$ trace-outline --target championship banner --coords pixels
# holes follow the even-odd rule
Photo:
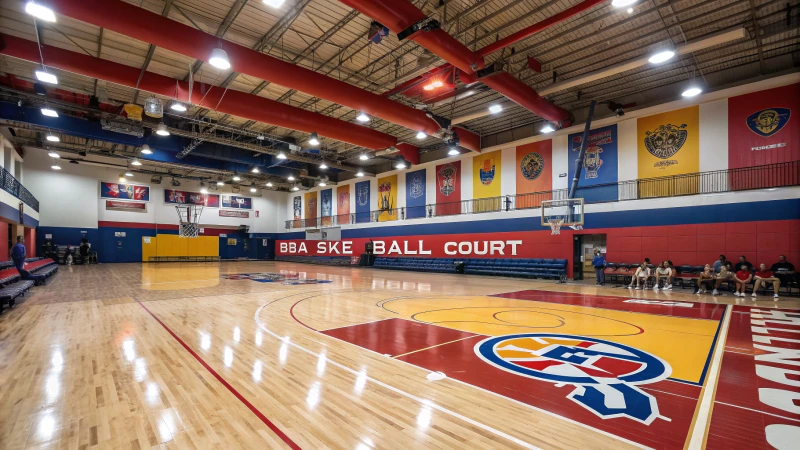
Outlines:
[[[220,199],[219,195],[213,194],[204,194],[197,192],[192,192],[169,189],[164,189],[164,202],[170,204],[190,204],[216,208],[219,207]]]
[[[249,218],[249,213],[248,211],[244,211],[226,210],[220,209],[219,212],[219,216],[222,217],[246,218]]]
[[[314,192],[308,192],[304,194],[305,208],[305,219],[317,219],[318,194],[315,190]]]
[[[328,226],[332,225],[332,189],[328,189],[320,191],[321,213],[321,222],[322,226]]]
[[[140,202],[130,202],[122,201],[106,200],[106,210],[122,210],[140,212],[146,212],[146,203]]]
[[[473,157],[473,198],[476,199],[498,197],[501,195],[501,151],[494,151],[494,152],[478,154]]]
[[[379,211],[378,220],[379,222],[390,221],[394,221],[398,219],[397,202],[397,190],[398,176],[397,174],[378,179],[378,199]]]
[[[436,216],[459,214],[461,210],[461,160],[436,166]]]
[[[699,172],[699,105],[637,119],[638,163],[638,179],[644,179]],[[639,198],[695,194],[699,192],[699,179],[688,178],[683,180],[656,180],[639,183]]]
[[[728,156],[730,169],[750,167],[790,161],[800,160],[800,127],[798,123],[800,111],[800,83],[786,86],[728,98]]]
[[[350,203],[350,185],[349,184],[345,185],[337,186],[336,194],[337,210],[337,214],[340,218],[339,220],[339,224],[345,223],[349,223],[349,218],[346,217],[351,214]]]
[[[355,183],[356,202],[356,206],[355,210],[356,214],[356,223],[370,222],[370,197],[371,193],[370,188],[370,181],[366,181]]]
[[[552,138],[516,147],[516,199],[516,208],[539,208],[542,200],[551,200],[553,187],[552,178]],[[547,194],[532,194],[545,192]],[[530,194],[532,195],[519,195],[521,194]]]
[[[612,188],[606,188],[582,189],[588,186],[607,184],[613,184],[618,182],[618,148],[617,124],[590,130],[588,140],[582,172],[578,184],[578,189],[575,196],[591,202],[618,201],[618,190],[616,186]],[[569,158],[568,165],[568,182],[571,184],[575,174],[575,164],[579,157],[583,132],[568,135]]]
[[[421,169],[406,174],[406,213],[405,217],[408,219],[426,217],[426,169]]]
[[[221,195],[222,205],[223,208],[248,209],[252,209],[252,199],[250,198],[230,195]]]
[[[120,200],[135,200],[149,202],[150,191],[149,186],[129,184],[120,184],[118,183],[100,182],[101,192],[101,198],[108,198]]]

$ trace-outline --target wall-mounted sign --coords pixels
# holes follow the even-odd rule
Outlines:
[[[262,239],[262,244],[264,247],[268,247],[268,244],[269,240],[267,239]]]
[[[237,239],[235,238],[229,238],[228,237],[227,242],[229,246],[233,246],[237,245]]]
[[[118,210],[140,212],[146,212],[146,203],[142,202],[120,201],[106,200],[106,210]]]
[[[199,230],[199,234],[204,234],[204,228],[200,228]]]
[[[151,237],[147,236],[143,237],[143,243],[148,244],[152,243],[151,242]]]
[[[249,218],[249,212],[245,211],[220,210],[219,211],[219,216],[222,217],[228,217],[245,218]]]
[[[101,198],[108,198],[122,200],[134,200],[148,202],[150,199],[150,190],[149,186],[128,184],[111,183],[107,182],[101,182]]]
[[[193,192],[168,189],[164,189],[164,199],[165,203],[176,204],[187,204],[200,205],[208,207],[219,207],[220,196],[215,194],[204,194],[197,192]]]
[[[248,209],[252,209],[252,199],[250,198],[231,195],[222,195],[222,207],[225,208]]]
[[[218,237],[223,238],[227,238],[227,234],[222,233],[218,235],[220,236]]]
[[[126,237],[126,232],[115,232],[115,237]]]

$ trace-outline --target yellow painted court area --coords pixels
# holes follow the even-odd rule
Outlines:
[[[671,377],[692,382],[699,382],[713,343],[719,322],[715,320],[697,319],[640,313],[582,306],[482,296],[437,296],[421,298],[392,300],[382,304],[384,308],[397,313],[402,317],[463,331],[492,336],[525,333],[554,333],[596,337],[641,349],[667,361],[673,369]]]

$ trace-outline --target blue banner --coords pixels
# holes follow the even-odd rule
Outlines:
[[[363,181],[355,184],[356,211],[356,223],[369,222],[370,220],[370,181]]]
[[[101,182],[101,198],[106,198],[122,200],[135,200],[149,202],[150,191],[148,186],[128,184],[124,184]]]
[[[419,218],[424,218],[426,215],[426,169],[422,169],[417,171],[406,174],[406,219]]]
[[[616,185],[610,186],[599,186],[618,182],[618,143],[617,124],[590,130],[583,168],[575,197],[584,198],[586,202],[605,202],[618,200],[618,189]],[[569,183],[571,183],[575,173],[575,163],[579,156],[582,137],[582,132],[568,135],[569,157]]]
[[[320,195],[321,199],[321,217],[325,217],[332,216],[332,189],[328,189],[326,190],[322,190]]]
[[[252,209],[252,199],[244,197],[229,195],[222,195],[222,207],[225,208],[248,209]]]

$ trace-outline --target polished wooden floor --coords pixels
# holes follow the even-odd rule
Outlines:
[[[377,306],[394,299],[465,299],[522,290],[537,290],[774,307],[773,298],[697,297],[684,292],[659,293],[516,279],[416,273],[265,262],[126,264],[63,267],[47,286],[38,287],[0,317],[0,448],[300,448],[307,449],[504,448],[609,449],[640,448],[638,444],[453,379],[428,380],[428,370],[326,335],[323,331],[392,318],[397,314]],[[224,274],[301,272],[301,278],[318,279],[329,283],[296,285],[224,278]],[[798,309],[800,301],[781,299],[780,308]]]

